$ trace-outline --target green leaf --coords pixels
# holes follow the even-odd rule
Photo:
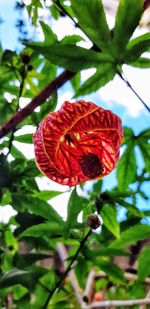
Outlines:
[[[148,140],[150,139],[150,129],[149,128],[145,130],[140,133],[138,137],[141,138]]]
[[[128,189],[129,184],[135,181],[136,175],[136,161],[134,149],[134,144],[130,144],[125,151],[119,161],[119,163],[117,169],[118,184],[119,190],[124,190]]]
[[[15,141],[19,141],[17,142],[32,144],[33,143],[32,140],[33,134],[25,134],[21,135],[15,136]]]
[[[58,41],[57,36],[47,24],[42,21],[40,21],[40,24],[42,28],[43,33],[45,38],[44,45],[48,45],[49,46],[57,42]],[[38,43],[41,44],[41,42]]]
[[[16,148],[13,144],[11,150],[11,152],[12,156],[17,159],[25,159],[25,157],[21,151],[17,149],[17,146]]]
[[[131,144],[131,141],[134,140],[134,133],[132,129],[127,127],[124,127],[123,131],[124,129],[124,144]]]
[[[73,88],[76,93],[79,88],[80,87],[81,75],[80,73],[77,73],[70,81]]]
[[[138,142],[138,146],[140,147],[141,152],[144,159],[145,165],[145,169],[146,167],[147,172],[150,172],[150,144],[142,141],[143,140],[139,140]]]
[[[4,154],[0,154],[0,187],[7,187],[7,186],[9,183],[10,172],[9,168],[9,164],[7,160],[7,158]]]
[[[76,189],[75,187],[71,193],[68,203],[67,208],[67,222],[69,226],[70,227],[77,223],[77,219],[78,215],[81,211],[83,207],[83,203],[87,202],[87,200],[83,197],[78,195],[76,191]]]
[[[52,191],[44,190],[42,191],[35,191],[33,194],[34,197],[36,197],[41,200],[46,201],[47,201],[59,195],[64,193],[65,192],[57,191]]]
[[[67,35],[69,36],[65,36],[60,42],[62,46],[62,44],[65,45],[69,45],[67,44],[71,45],[74,45],[79,42],[81,41],[85,41],[84,40],[81,36],[77,35]]]
[[[50,257],[50,255],[37,252],[29,252],[31,253],[20,254],[16,253],[14,256],[13,262],[14,266],[20,269],[24,269],[22,268],[27,267],[32,264],[40,260],[47,259],[51,258]]]
[[[16,284],[20,284],[32,290],[34,289],[36,284],[37,284],[38,279],[46,273],[47,273],[48,270],[44,269],[43,267],[37,266],[32,266],[29,271],[25,271],[17,269],[14,269],[8,272],[1,276],[0,280],[0,284],[1,288],[3,288],[11,286]]]
[[[64,232],[64,228],[59,224],[55,222],[50,222],[46,223],[42,223],[35,226],[30,227],[21,234],[20,235],[19,237],[21,238],[24,237],[47,237],[49,238],[54,237],[58,237],[62,236]]]
[[[120,228],[118,220],[117,222],[116,213],[116,208],[111,204],[104,204],[104,206],[102,208],[101,212],[101,216],[103,220],[104,224],[109,231],[117,238],[121,237],[120,236]]]
[[[150,237],[150,226],[142,224],[139,224],[134,226],[130,228],[129,228],[125,231],[120,234],[120,239],[118,239],[112,242],[109,247],[114,248],[120,249],[130,245],[134,244],[138,241],[140,240],[147,239]]]
[[[104,10],[103,5],[101,0],[93,0],[91,5],[91,0],[71,0],[71,2],[72,8],[78,20],[78,22],[81,28],[84,32],[91,40],[94,44],[104,51],[110,52],[109,51],[109,49],[111,38],[110,32],[108,27]]]
[[[140,20],[143,8],[143,0],[120,0],[116,16],[115,25],[113,33],[112,46],[114,54],[114,56],[118,61],[118,57],[122,59],[122,53],[124,53],[126,45],[128,42],[134,31],[138,25],[139,21]]]
[[[22,206],[23,204],[25,208],[31,211],[35,214],[40,216],[50,221],[50,222],[54,222],[52,221],[59,223],[60,225],[63,224],[63,221],[60,215],[55,211],[53,207],[44,201],[41,200],[41,199],[30,196],[25,196],[22,200]]]
[[[95,262],[97,266],[109,276],[110,280],[111,280],[116,284],[125,284],[124,272],[123,271],[121,268],[111,262],[105,261],[101,259],[100,261],[100,259],[96,259]]]
[[[146,33],[132,40],[128,43],[126,52],[125,53],[125,60],[129,63],[137,60],[141,55],[143,53],[149,49],[150,45],[150,33]]]
[[[114,199],[115,202],[124,207],[132,214],[133,214],[138,217],[142,218],[144,217],[144,213],[137,208],[136,209],[135,205],[129,203],[123,199],[122,199],[118,197]],[[119,197],[119,194],[118,195]]]
[[[96,71],[97,72],[88,79],[84,82],[75,95],[74,98],[88,94],[94,92],[114,78],[115,74],[116,74],[116,70],[114,68],[111,64],[104,64]]]
[[[144,69],[145,67],[145,69],[150,68],[150,58],[146,58],[142,57],[138,59],[134,62],[132,62],[129,64],[135,67],[142,68]]]
[[[70,45],[61,45],[60,43],[49,46],[36,46],[35,43],[25,43],[25,44],[33,49],[37,52],[42,54],[51,62],[74,72],[93,67],[97,67],[100,63],[104,63],[111,62],[112,60],[111,56],[108,55],[103,53],[98,53],[89,49],[86,49],[78,46]]]
[[[138,276],[139,280],[143,281],[146,277],[150,275],[150,264],[149,260],[150,256],[150,245],[149,245],[145,247],[142,251],[138,259]]]

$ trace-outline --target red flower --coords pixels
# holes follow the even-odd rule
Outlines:
[[[62,106],[60,110],[56,112],[49,113],[45,119],[41,122],[39,127],[34,136],[35,155],[37,164],[40,170],[50,179],[64,185],[74,186],[90,179],[99,179],[110,173],[116,166],[119,156],[119,152],[120,144],[123,139],[122,125],[120,118],[108,110],[105,110],[97,106],[91,102],[79,101],[72,103],[66,101]]]

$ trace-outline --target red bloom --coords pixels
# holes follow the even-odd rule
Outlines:
[[[45,119],[41,122],[39,127],[34,136],[35,155],[37,164],[40,170],[50,179],[64,185],[74,186],[90,179],[99,179],[110,173],[116,166],[119,156],[119,152],[120,144],[123,139],[122,125],[120,118],[108,110],[105,110],[97,106],[91,102],[79,101],[72,103],[66,101],[62,106],[60,110],[56,112],[49,113]]]

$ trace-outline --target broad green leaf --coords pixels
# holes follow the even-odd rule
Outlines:
[[[129,184],[135,181],[136,175],[136,161],[134,149],[134,144],[130,144],[125,151],[119,161],[119,163],[117,169],[118,184],[119,190],[125,190],[128,188]]]
[[[48,25],[42,21],[40,21],[40,24],[42,28],[43,33],[45,38],[44,45],[48,45],[48,46],[52,45],[52,44],[57,42],[58,40],[56,35]],[[41,43],[42,42],[38,43],[41,44]]]
[[[67,208],[67,220],[68,224],[70,227],[77,223],[77,219],[78,215],[81,211],[83,208],[83,204],[88,201],[83,197],[78,195],[76,191],[76,189],[75,187],[71,193],[68,203]]]
[[[102,63],[112,62],[112,57],[104,53],[98,53],[92,50],[83,48],[78,46],[70,45],[61,45],[60,43],[49,46],[35,46],[35,43],[27,43],[25,44],[35,50],[39,53],[43,54],[49,61],[55,64],[65,68],[74,72],[93,67],[96,67]]]
[[[64,223],[63,222],[61,216],[56,212],[52,206],[38,198],[30,196],[27,196],[22,199],[22,206],[23,204],[25,208],[31,211],[35,214],[40,216],[50,221],[51,222],[56,222],[60,224],[60,225]]]
[[[103,271],[109,276],[110,280],[111,280],[116,284],[125,284],[124,272],[123,271],[121,268],[111,262],[106,261],[101,259],[95,259],[95,264]]]
[[[150,58],[146,58],[142,57],[138,59],[134,62],[132,62],[129,64],[135,67],[142,68],[144,69],[145,67],[145,69],[150,68]]]
[[[118,57],[122,59],[122,53],[124,53],[125,49],[126,46],[129,40],[137,26],[140,20],[143,8],[143,0],[120,0],[116,16],[115,25],[113,32],[112,46],[114,54],[114,56],[118,61]]]
[[[94,251],[94,255],[97,256],[104,256],[111,257],[115,256],[113,257],[120,256],[127,256],[130,254],[124,251],[125,250],[119,249],[106,247],[102,247],[99,249],[95,249]]]
[[[119,223],[117,220],[116,215],[116,211],[115,207],[111,204],[104,204],[104,206],[102,208],[100,213],[103,220],[103,222],[107,229],[117,238],[119,238],[120,234],[120,230]]]
[[[129,228],[125,231],[120,234],[120,239],[118,239],[112,242],[109,247],[114,248],[120,249],[130,245],[134,244],[138,241],[145,239],[148,239],[150,236],[150,226],[142,224],[139,224],[134,226],[130,228]]]
[[[150,254],[150,245],[149,245],[145,247],[142,251],[138,259],[138,278],[143,281],[146,277],[150,275],[150,260],[149,262]]]
[[[57,191],[52,191],[44,190],[42,191],[35,191],[33,194],[33,196],[38,198],[39,199],[44,200],[42,201],[47,201],[65,192]]]
[[[15,136],[15,141],[19,141],[17,142],[32,144],[33,143],[32,138],[33,138],[33,134],[25,134],[21,135]]]
[[[111,64],[101,64],[100,68],[98,69],[97,70],[95,74],[93,75],[88,79],[84,82],[75,95],[74,98],[88,94],[94,92],[114,78],[115,74],[116,74],[116,70],[114,68]]]
[[[145,165],[145,169],[146,167],[147,172],[150,172],[150,144],[142,141],[143,140],[139,140],[138,142],[138,146],[140,147],[141,152],[144,159]]]
[[[146,33],[132,40],[128,43],[126,52],[125,53],[125,60],[129,63],[137,60],[141,55],[143,53],[149,49],[150,47],[150,33]]]
[[[62,236],[64,232],[64,228],[59,224],[55,222],[47,222],[49,223],[44,223],[40,224],[30,227],[21,234],[20,234],[19,238],[26,237],[46,237],[50,238],[55,237],[60,237]]]
[[[78,20],[78,22],[81,28],[84,32],[91,40],[94,44],[100,48],[101,50],[109,52],[109,49],[111,38],[110,32],[108,27],[104,10],[103,5],[101,0],[92,0],[92,4],[90,0],[71,0],[71,2],[72,8]]]

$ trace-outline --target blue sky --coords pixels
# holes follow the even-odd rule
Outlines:
[[[142,104],[121,80],[117,77],[114,81],[110,83],[97,92],[83,98],[85,100],[92,101],[96,104],[101,106],[106,109],[110,109],[119,116],[122,120],[124,126],[128,126],[132,128],[137,135],[144,129],[149,128],[149,116],[147,111],[142,105]],[[19,16],[19,11],[14,10],[15,0],[0,0],[0,16],[4,22],[0,26],[0,39],[3,49],[9,49],[14,50],[19,47],[20,50],[21,44],[18,45],[18,40],[17,42],[18,35],[17,30],[15,27],[16,21]],[[137,91],[146,102],[148,105],[149,94],[148,77],[150,81],[150,70],[142,70],[131,68],[125,66],[125,72],[130,81]],[[71,23],[70,25],[68,20],[60,19],[56,24],[52,24],[53,30],[58,33],[58,37],[61,37],[66,34],[72,34],[75,30]],[[70,99],[73,95],[70,85],[69,87],[67,83],[64,88],[59,90],[59,102],[62,103],[66,99]],[[104,179],[105,188],[109,189],[115,182],[115,171],[108,176]],[[149,207],[147,203],[140,199],[139,200],[139,204],[143,207]],[[88,71],[82,73],[83,80],[88,77]],[[143,186],[148,193],[148,185],[146,184]],[[53,185],[53,189],[58,189],[57,185]],[[137,157],[137,160],[140,161],[141,159]],[[43,36],[39,33],[40,38]]]

